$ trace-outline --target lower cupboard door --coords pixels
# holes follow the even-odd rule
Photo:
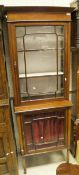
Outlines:
[[[13,165],[12,162],[10,151],[9,145],[8,141],[7,136],[6,134],[2,132],[2,134],[0,131],[0,175],[7,174],[13,175],[14,174],[12,168]]]
[[[65,136],[64,132],[65,134],[65,116],[64,112],[52,112],[50,113],[42,114],[25,117],[24,118],[24,130],[25,136],[24,136],[27,149],[28,152],[33,151],[37,150],[35,149],[40,149],[50,147],[52,146],[53,147],[64,145]]]

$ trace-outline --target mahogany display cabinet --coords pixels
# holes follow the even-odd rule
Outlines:
[[[71,34],[71,47],[72,45],[71,49],[72,55],[71,57],[72,61],[72,88],[73,86],[72,91],[72,101],[73,105],[72,112],[72,128],[74,131],[72,137],[73,138],[71,142],[71,149],[74,155],[76,154],[77,140],[79,140],[78,127],[79,129],[79,1],[77,0],[76,1],[72,1],[71,6],[76,8],[74,10],[72,13],[72,19]],[[74,117],[74,121],[73,119]]]
[[[70,44],[71,12],[74,8],[60,7],[6,7],[5,10],[6,23],[7,27],[9,46],[10,61],[12,77],[13,84],[14,100],[14,105],[15,113],[17,118],[19,133],[20,147],[22,155],[24,159],[28,156],[31,155],[39,154],[67,148],[67,163],[69,160],[70,134],[71,108],[72,104],[69,100],[69,88],[70,66]],[[24,162],[24,170],[26,173],[26,162]]]
[[[0,174],[3,175],[3,174],[7,175],[18,175],[17,161],[16,156],[15,142],[14,141],[13,132],[11,122],[11,118],[10,107],[8,93],[8,85],[6,73],[5,62],[4,56],[3,41],[3,29],[2,24],[3,8],[4,10],[3,6],[0,6]]]

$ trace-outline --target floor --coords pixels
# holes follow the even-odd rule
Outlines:
[[[56,175],[56,169],[58,166],[60,164],[66,161],[66,150],[64,150],[62,151],[57,152],[41,155],[33,156],[28,158],[27,161],[27,175]],[[23,171],[21,160],[19,162],[19,175],[23,175],[24,174]],[[70,152],[70,161],[71,163],[75,163],[77,164],[76,160],[75,160],[71,154]]]

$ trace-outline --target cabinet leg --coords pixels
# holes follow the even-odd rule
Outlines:
[[[70,138],[71,124],[71,111],[72,110],[68,109],[67,114],[67,163],[69,163],[69,159],[70,149]]]
[[[24,157],[22,158],[23,164],[24,174],[28,173],[27,172],[26,165],[26,158]]]
[[[69,159],[70,149],[67,149],[67,163],[69,163]]]

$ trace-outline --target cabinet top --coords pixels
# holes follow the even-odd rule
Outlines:
[[[2,14],[12,13],[17,12],[23,12],[21,13],[26,12],[44,12],[59,13],[70,13],[75,9],[72,7],[66,7],[52,6],[8,6],[0,5],[0,18]]]
[[[10,7],[12,6],[8,6],[6,7],[5,8],[5,12],[34,12],[32,11],[36,12],[34,11],[39,12],[45,12],[43,11],[48,12],[56,13],[54,12],[58,13],[56,12],[62,13],[66,13],[66,12],[70,13],[75,9],[71,7],[63,7],[49,6],[14,6]]]
[[[69,21],[71,20],[69,16],[72,16],[70,15],[71,13],[74,9],[73,7],[65,7],[49,6],[2,6],[1,4],[0,9],[0,18],[3,18],[5,16],[7,17],[7,21],[9,22],[22,21],[28,20],[27,15],[26,17],[27,13],[29,15],[30,12],[31,16],[34,16],[36,14],[36,16],[37,16],[37,13],[39,18],[39,14],[41,14],[43,17],[45,14],[45,19],[47,14],[48,16],[50,15],[52,19],[57,20],[58,18],[58,21],[62,19],[65,21]],[[57,19],[55,16],[55,19],[54,18],[52,15],[56,16],[57,13],[58,14]],[[65,20],[62,15],[67,16]],[[33,20],[37,20],[37,19],[37,17],[35,17],[36,19]],[[40,19],[40,18],[38,19],[39,21]],[[60,17],[58,16],[61,15]]]
[[[12,6],[7,6],[5,7],[4,5],[4,14],[7,18],[7,21],[10,22],[26,21],[36,20],[38,21],[40,20],[44,21],[42,20],[47,20],[51,21],[49,20],[60,21],[70,21],[71,19],[71,12],[75,9],[72,7],[64,7],[48,6],[16,6],[10,7]]]

